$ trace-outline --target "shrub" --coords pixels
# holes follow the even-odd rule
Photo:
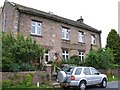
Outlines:
[[[21,70],[18,68],[20,68],[19,64],[15,63],[13,63],[12,65],[11,63],[10,71],[17,72]]]
[[[2,87],[5,88],[12,86],[13,84],[11,80],[4,80],[2,83]]]
[[[31,86],[32,84],[32,76],[30,74],[26,74],[23,79],[22,85],[23,84],[27,86]]]
[[[100,49],[96,51],[92,50],[89,52],[85,59],[83,63],[83,65],[87,66],[91,66],[96,68],[107,69],[113,68],[115,66],[114,63],[114,59],[112,51],[108,48],[104,49],[105,48],[101,49]]]
[[[43,56],[43,49],[40,45],[35,42],[37,41],[33,41],[32,38],[28,37],[25,38],[22,34],[19,33],[18,35],[14,36],[11,34],[7,33],[3,33],[2,36],[2,66],[3,70],[8,69],[6,70],[13,71],[18,71],[20,70],[20,66],[19,68],[21,62],[24,63],[28,63],[34,60],[36,60],[41,56]],[[31,69],[31,66],[30,65],[26,65],[26,68],[24,68],[28,70],[29,66]]]
[[[71,56],[68,60],[65,60],[61,63],[66,64],[70,64],[77,65],[81,63],[80,61],[80,57],[76,55]]]
[[[20,66],[20,70],[23,71],[32,71],[36,70],[36,67],[28,63],[21,63]]]

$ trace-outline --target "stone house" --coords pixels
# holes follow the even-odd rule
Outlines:
[[[91,48],[96,49],[100,48],[101,46],[101,31],[94,28],[88,25],[83,22],[84,21],[82,17],[79,19],[75,21],[58,16],[53,14],[54,13],[49,13],[38,10],[24,6],[11,2],[5,1],[1,13],[1,23],[0,21],[2,31],[7,32],[12,32],[13,34],[20,33],[24,34],[26,36],[30,36],[34,40],[48,50],[46,50],[44,56],[44,60],[47,62],[51,60],[53,60],[58,56],[61,58],[59,59],[65,60],[69,58],[70,56],[77,55],[80,57],[80,61],[82,61]]]

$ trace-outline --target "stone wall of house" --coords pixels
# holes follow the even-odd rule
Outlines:
[[[50,54],[51,60],[55,53],[59,53],[59,54],[62,58],[62,48],[68,49],[71,50],[70,53],[71,56],[76,54],[77,56],[78,54],[78,50],[83,51],[84,51],[86,55],[89,51],[91,47],[91,34],[95,34],[96,35],[96,39],[97,41],[95,46],[92,47],[95,48],[95,49],[100,47],[101,45],[100,37],[98,33],[97,33],[80,28],[75,27],[61,22],[57,22],[57,21],[50,19],[52,20],[39,16],[34,16],[30,14],[20,13],[16,8],[15,10],[14,5],[12,2],[11,4],[6,2],[5,3],[3,10],[3,15],[5,12],[6,16],[6,24],[5,29],[8,30],[12,31],[17,32],[23,33],[25,36],[29,36],[33,38],[32,39],[36,40],[37,42],[38,43],[46,48],[49,48],[50,50]],[[31,20],[33,20],[40,21],[42,24],[42,34],[41,36],[31,35]],[[63,40],[61,38],[62,27],[64,27],[69,28],[70,32],[70,41],[64,42],[64,46],[65,45],[63,48]],[[84,32],[85,43],[78,43],[78,31],[80,31]],[[79,21],[78,23],[80,23]]]
[[[95,34],[96,35],[96,39],[97,41],[95,46],[92,47],[95,48],[99,48],[100,46],[100,38],[99,34],[92,32],[82,29],[75,27],[73,27],[73,26],[58,22],[51,20],[41,17],[30,15],[22,13],[20,15],[20,22],[19,29],[20,27],[20,32],[26,35],[26,36],[30,36],[40,44],[47,47],[48,48],[50,48],[51,57],[53,56],[54,52],[60,53],[59,54],[61,57],[62,53],[62,48],[68,49],[70,50],[74,50],[72,51],[70,51],[70,55],[76,55],[74,54],[78,55],[78,50],[84,51],[86,54],[90,50],[91,44],[91,34]],[[31,20],[35,20],[41,22],[42,24],[42,35],[40,36],[31,35]],[[71,41],[63,41],[61,38],[62,27],[64,27],[69,28],[70,32],[69,36],[70,40]],[[78,43],[78,31],[81,31],[85,33],[84,36],[85,34],[85,42],[83,43]],[[75,49],[77,51],[74,51]],[[63,45],[64,43],[64,47]]]

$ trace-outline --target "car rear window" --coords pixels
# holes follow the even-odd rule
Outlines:
[[[77,68],[75,72],[75,75],[80,75],[82,70],[82,68]]]

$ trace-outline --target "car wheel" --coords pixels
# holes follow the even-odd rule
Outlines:
[[[107,86],[107,80],[105,79],[103,79],[100,85],[103,89],[104,88]]]
[[[64,71],[60,71],[57,76],[58,82],[60,82],[61,83],[66,81],[66,77],[67,77],[66,73]]]
[[[81,90],[85,90],[86,88],[86,82],[85,81],[81,81],[79,85],[79,89]]]

